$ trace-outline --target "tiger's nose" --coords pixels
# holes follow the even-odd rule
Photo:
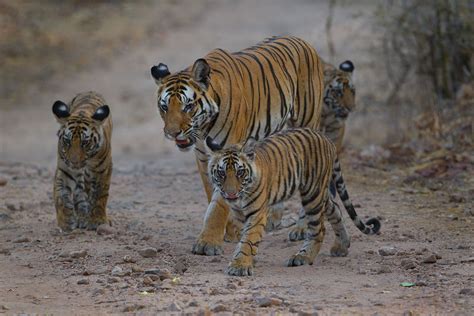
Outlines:
[[[170,130],[164,129],[165,136],[169,139],[174,140],[175,140],[178,135],[181,134],[182,131],[180,129],[176,129]]]

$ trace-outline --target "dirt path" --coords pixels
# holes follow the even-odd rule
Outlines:
[[[251,1],[225,1],[194,10],[192,23],[163,34],[162,41],[151,46],[147,43],[113,62],[108,67],[85,72],[31,98],[31,106],[2,111],[0,177],[9,181],[0,188],[0,313],[28,313],[85,314],[130,312],[151,313],[207,312],[333,314],[471,314],[474,307],[473,242],[473,218],[465,214],[465,210],[472,207],[472,201],[448,194],[441,190],[412,187],[402,183],[407,175],[395,168],[388,171],[368,167],[360,160],[349,154],[343,160],[346,182],[360,215],[380,216],[383,226],[381,236],[364,236],[346,219],[353,241],[347,258],[330,258],[329,250],[333,237],[330,228],[321,252],[314,265],[292,268],[284,267],[285,260],[298,249],[299,243],[288,242],[286,228],[267,234],[260,248],[254,276],[249,278],[228,277],[223,273],[235,245],[224,244],[224,255],[215,257],[194,256],[189,251],[200,229],[206,202],[192,154],[182,154],[162,137],[162,126],[154,107],[154,85],[149,77],[148,66],[159,61],[167,62],[171,70],[181,68],[214,47],[223,47],[233,50],[245,47],[269,35],[289,33],[301,36],[315,43],[325,40],[322,27],[315,30],[315,21],[325,21],[326,3],[273,1],[263,1],[256,5]],[[70,99],[76,92],[92,88],[102,92],[111,105],[114,122],[114,168],[109,206],[114,225],[112,230],[101,233],[80,231],[65,235],[56,229],[51,192],[55,160],[56,124],[50,112],[50,105],[54,99]],[[343,34],[337,41],[338,58],[348,54],[361,61],[361,78],[368,78],[369,64],[360,45],[346,42],[351,38],[363,39],[367,35],[365,19],[353,16],[365,8],[349,6],[338,11],[334,33]],[[354,126],[351,138],[357,143],[369,143],[373,140]],[[285,222],[290,223],[297,203],[289,202]],[[318,50],[324,55],[324,45]],[[365,88],[361,79],[362,94]]]

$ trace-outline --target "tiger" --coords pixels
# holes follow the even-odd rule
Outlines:
[[[271,37],[249,48],[231,53],[222,49],[214,49],[185,69],[171,74],[167,65],[160,63],[149,70],[157,86],[157,107],[164,124],[164,136],[174,142],[180,150],[185,151],[194,148],[197,164],[209,203],[204,219],[203,227],[192,249],[193,254],[206,255],[217,255],[222,253],[222,246],[225,232],[231,241],[235,236],[235,230],[228,219],[229,209],[219,194],[214,193],[207,174],[209,157],[206,151],[204,140],[208,135],[222,146],[227,146],[241,142],[251,137],[260,139],[288,127],[307,127],[315,130],[319,128],[322,108],[323,86],[323,65],[315,48],[303,40],[293,36]]]
[[[381,225],[379,219],[371,218],[365,224],[358,216],[348,195],[334,144],[323,134],[308,128],[285,129],[258,142],[251,138],[243,144],[239,144],[224,148],[209,136],[205,139],[212,156],[207,169],[215,191],[222,196],[231,209],[234,220],[241,225],[241,238],[234,252],[232,260],[225,271],[230,275],[244,276],[253,275],[253,258],[256,254],[265,228],[269,211],[272,206],[284,202],[298,192],[301,197],[302,208],[306,217],[306,232],[302,248],[287,261],[287,266],[311,265],[319,251],[325,235],[324,219],[327,217],[336,235],[335,241],[330,251],[332,256],[347,256],[350,240],[342,220],[341,212],[330,197],[330,182],[334,182],[346,210],[357,228],[365,234],[372,235],[379,233]]]
[[[352,75],[355,68],[353,63],[348,59],[339,65],[339,69],[330,64],[323,61],[324,69],[324,92],[321,123],[321,131],[326,134],[329,138],[336,146],[339,155],[342,150],[343,139],[345,131],[345,122],[349,114],[355,107],[355,86],[352,79]]]
[[[324,93],[322,109],[321,125],[320,129],[336,146],[338,155],[342,152],[343,139],[345,131],[345,123],[349,114],[355,107],[355,86],[352,79],[352,74],[355,68],[351,60],[347,60],[340,64],[338,69],[331,64],[322,60],[324,68]],[[266,231],[270,231],[278,229],[281,225],[284,209],[283,205],[273,206],[269,214]],[[304,230],[306,226],[304,223],[304,212],[299,214],[300,217],[295,226],[290,228],[289,239],[292,241],[302,240],[304,237]],[[333,199],[337,193],[333,190]]]
[[[58,132],[57,165],[55,175],[53,192],[58,226],[66,232],[77,228],[82,229],[95,230],[99,225],[108,223],[106,208],[109,192],[110,182],[112,171],[111,143],[112,129],[112,120],[109,107],[101,95],[92,91],[78,94],[67,104],[59,100],[55,101],[52,107],[52,111],[60,125]]]

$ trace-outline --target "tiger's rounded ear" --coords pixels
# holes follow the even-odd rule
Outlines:
[[[59,100],[55,101],[52,107],[52,111],[53,113],[56,117],[59,122],[63,122],[66,118],[70,116],[69,108],[68,105],[63,102]]]
[[[257,142],[256,138],[250,137],[245,143],[241,149],[244,154],[250,159],[253,160],[255,157],[255,149]]]
[[[347,60],[345,61],[339,65],[339,69],[345,72],[349,72],[351,73],[353,72],[355,68],[353,63],[349,60]]]
[[[160,83],[162,79],[169,75],[170,75],[170,70],[169,72],[168,66],[162,63],[160,63],[158,64],[160,65],[151,67],[151,74],[157,84],[159,84]]]
[[[207,137],[206,138],[206,144],[209,149],[213,152],[216,152],[222,150],[223,147],[219,144],[218,144],[209,136]]]
[[[108,105],[103,105],[96,110],[92,117],[94,120],[101,122],[106,119],[109,115],[110,114],[110,110]]]
[[[209,84],[210,76],[209,78],[210,72],[210,67],[206,60],[201,58],[196,60],[192,68],[192,74],[194,79],[198,82],[202,84],[207,88]]]

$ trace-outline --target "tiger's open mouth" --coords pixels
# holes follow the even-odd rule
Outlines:
[[[239,197],[240,196],[236,193],[232,193],[222,192],[222,195],[224,199],[231,201],[237,200]]]
[[[186,139],[175,139],[175,142],[178,147],[178,148],[182,149],[186,149],[194,145],[194,141],[193,140],[189,138],[184,138]]]

